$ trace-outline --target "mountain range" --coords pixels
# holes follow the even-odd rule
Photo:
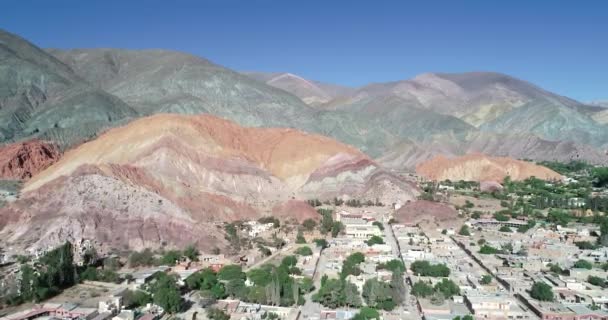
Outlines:
[[[114,246],[144,248],[164,242],[179,246],[189,242],[223,244],[223,238],[214,223],[272,215],[287,217],[317,217],[304,199],[341,197],[374,200],[389,204],[414,199],[418,193],[416,185],[394,172],[413,171],[417,165],[438,155],[458,156],[470,153],[535,160],[584,160],[596,164],[607,164],[608,112],[602,105],[582,103],[544,90],[528,82],[494,72],[426,73],[407,80],[372,84],[355,88],[319,82],[288,73],[237,72],[191,54],[165,50],[83,49],[41,49],[19,36],[0,30],[0,145],[18,155],[4,159],[3,179],[28,179],[20,199],[0,209],[0,236],[14,244],[44,246],[68,238],[91,237]]]

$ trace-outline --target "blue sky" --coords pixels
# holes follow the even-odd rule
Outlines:
[[[312,79],[354,86],[375,82],[405,79],[424,72],[495,71],[506,73],[532,82],[552,91],[581,100],[608,99],[608,1],[525,0],[495,1],[355,1],[308,0],[290,1],[224,0],[202,1],[131,1],[3,0],[0,12],[0,28],[20,35],[42,47],[67,48],[100,47],[173,49],[198,55],[236,70],[287,71]]]

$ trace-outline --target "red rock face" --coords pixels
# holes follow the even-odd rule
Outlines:
[[[394,218],[401,223],[418,223],[424,220],[434,220],[437,222],[448,222],[458,220],[458,212],[452,207],[442,203],[423,200],[418,200],[416,201],[410,202],[401,207],[395,214]]]
[[[57,161],[60,157],[60,153],[56,146],[48,143],[37,140],[31,140],[31,141],[16,143],[0,147],[0,179],[28,179],[39,172],[45,169]]]

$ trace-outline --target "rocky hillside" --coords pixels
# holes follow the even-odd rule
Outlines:
[[[412,200],[418,192],[412,184],[385,171],[357,149],[322,136],[309,134],[291,129],[274,129],[242,127],[232,122],[211,116],[193,116],[161,114],[137,120],[125,126],[109,130],[98,138],[68,152],[56,163],[34,177],[25,185],[21,199],[0,210],[0,220],[5,224],[0,237],[16,243],[34,243],[41,245],[71,237],[86,237],[99,239],[112,245],[128,243],[130,247],[158,246],[162,241],[172,244],[207,241],[217,233],[207,233],[200,230],[215,230],[211,225],[216,222],[258,218],[270,214],[287,219],[303,219],[319,216],[301,201],[312,198],[353,197],[359,199],[378,199],[385,203]],[[53,226],[49,228],[37,228],[41,225]]]
[[[0,144],[33,137],[52,140],[62,146],[67,146],[94,136],[98,131],[135,116],[135,111],[119,99],[90,85],[60,61],[16,35],[0,30]]]
[[[314,106],[320,106],[334,99],[347,96],[354,92],[354,89],[347,87],[319,82],[305,79],[299,76],[289,73],[272,73],[250,72],[245,72],[246,75],[272,86],[283,90],[293,94],[309,105]]]
[[[15,143],[0,147],[0,179],[15,180],[19,180],[28,179],[39,172],[45,169],[55,162],[60,158],[60,153],[58,149],[55,145],[35,140],[25,142]]]
[[[457,181],[461,180],[470,181],[501,181],[508,176],[513,180],[523,180],[532,176],[546,180],[562,180],[561,175],[545,167],[528,162],[502,157],[491,157],[481,154],[470,154],[460,157],[450,158],[439,156],[419,164],[416,168],[416,173],[428,179],[437,181],[448,180]]]
[[[65,51],[59,50],[49,50],[53,55],[66,64],[81,76],[102,89],[118,97],[134,108],[142,115],[165,113],[195,114],[208,113],[232,120],[247,126],[288,127],[297,128],[311,132],[319,132],[317,124],[314,120],[314,110],[296,97],[286,92],[198,57],[184,53],[166,50],[79,49]]]

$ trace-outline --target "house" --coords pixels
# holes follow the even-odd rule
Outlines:
[[[467,296],[465,298],[465,303],[472,312],[475,319],[530,319],[531,315],[518,305],[516,301],[512,296],[500,294],[489,295]]]

